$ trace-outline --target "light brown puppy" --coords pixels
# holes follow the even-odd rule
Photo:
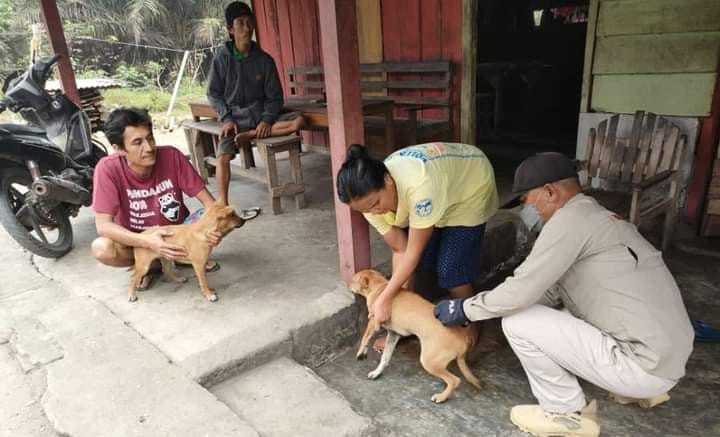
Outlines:
[[[368,344],[372,337],[381,327],[387,329],[387,337],[384,350],[378,367],[367,375],[369,379],[377,379],[388,365],[397,343],[402,336],[416,335],[420,341],[421,347],[420,362],[427,372],[443,380],[446,384],[445,390],[432,396],[431,401],[438,403],[446,401],[460,383],[460,378],[449,371],[446,366],[455,359],[461,372],[471,385],[480,389],[479,381],[471,372],[467,365],[465,357],[469,347],[466,338],[466,328],[458,327],[446,327],[434,317],[432,304],[414,292],[402,289],[393,299],[390,320],[381,326],[374,320],[370,319],[356,355],[357,360],[365,358],[368,350]],[[365,270],[355,274],[349,286],[352,291],[365,297],[369,309],[389,281],[380,273],[373,270]]]
[[[213,289],[209,288],[207,283],[206,264],[212,249],[207,242],[206,235],[211,231],[218,231],[224,236],[234,229],[242,226],[245,220],[237,215],[232,207],[216,204],[206,210],[201,218],[197,222],[189,224],[165,226],[173,232],[172,236],[166,237],[166,241],[184,247],[187,252],[187,258],[178,260],[192,265],[197,277],[203,295],[209,302],[214,302],[218,299]],[[134,258],[135,262],[130,282],[128,300],[132,302],[137,301],[136,288],[143,276],[147,274],[153,261],[157,259],[161,260],[163,274],[170,280],[177,282],[184,282],[188,279],[178,275],[174,270],[174,262],[164,258],[159,254],[147,248],[134,247]]]

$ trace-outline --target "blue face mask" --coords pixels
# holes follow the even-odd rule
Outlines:
[[[543,226],[542,218],[536,207],[533,204],[525,203],[519,214],[521,219],[525,224],[530,232],[540,232]]]

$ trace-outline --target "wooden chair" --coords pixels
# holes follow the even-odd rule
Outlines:
[[[615,115],[601,122],[598,127],[590,129],[586,157],[580,164],[580,178],[586,193],[596,198],[603,206],[622,215],[638,226],[642,220],[665,214],[665,219],[662,240],[662,251],[667,249],[678,216],[681,179],[680,168],[684,160],[686,137],[679,128],[668,120],[655,114],[636,111],[629,137],[620,139],[617,134],[620,115]]]

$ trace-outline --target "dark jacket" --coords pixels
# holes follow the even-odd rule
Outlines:
[[[232,119],[242,129],[254,129],[261,120],[273,125],[276,120],[283,106],[283,94],[275,63],[272,57],[257,46],[254,41],[247,57],[240,61],[236,60],[232,55],[233,41],[229,41],[216,52],[213,60],[208,83],[207,97],[223,122]]]

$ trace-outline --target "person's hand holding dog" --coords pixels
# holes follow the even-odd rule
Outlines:
[[[369,318],[374,319],[379,323],[383,323],[391,319],[391,313],[392,299],[387,299],[383,296],[382,292],[379,297],[375,301],[369,314]]]
[[[442,300],[434,307],[434,316],[446,326],[460,326],[469,323],[469,321],[466,316],[463,309],[464,298],[455,299]]]
[[[172,236],[173,232],[168,229],[162,228],[158,228],[144,235],[145,236],[148,248],[158,253],[167,259],[173,260],[187,257],[187,252],[184,247],[164,241],[164,237]]]
[[[218,231],[208,231],[205,236],[207,244],[211,247],[215,247],[219,245],[223,237],[222,233]]]

